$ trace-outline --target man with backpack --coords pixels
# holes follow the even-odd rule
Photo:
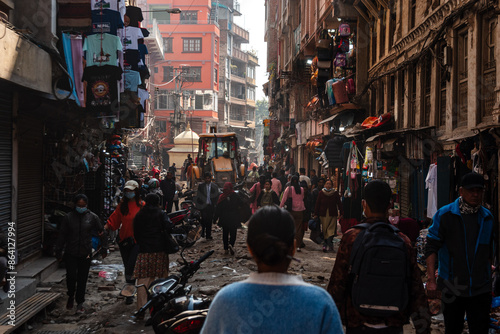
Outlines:
[[[349,230],[343,235],[327,289],[334,299],[348,334],[366,333],[396,334],[403,333],[403,325],[407,323],[411,317],[417,333],[430,333],[431,320],[427,301],[415,255],[410,240],[389,223],[387,218],[392,192],[388,184],[374,179],[365,186],[362,204],[366,218],[360,224]]]

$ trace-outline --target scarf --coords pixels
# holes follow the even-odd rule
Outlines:
[[[323,188],[322,191],[324,195],[328,196],[332,196],[335,192],[335,190],[334,192],[332,187],[330,190],[329,190],[325,188]]]
[[[223,192],[220,196],[218,200],[217,204],[221,203],[223,201],[232,194],[234,193],[233,187],[232,183],[228,182],[224,183]],[[209,194],[208,195],[209,197]]]
[[[462,197],[459,197],[459,205],[460,213],[463,214],[467,215],[468,214],[474,214],[478,212],[481,205],[474,207],[468,204],[464,201]]]

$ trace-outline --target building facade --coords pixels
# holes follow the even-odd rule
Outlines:
[[[167,149],[173,147],[173,138],[186,129],[188,122],[195,133],[209,132],[211,127],[216,127],[219,120],[218,109],[220,33],[218,24],[211,15],[212,5],[211,0],[196,0],[191,3],[179,0],[168,1],[160,0],[146,0],[141,4],[148,27],[157,27],[161,35],[163,46],[164,60],[158,59],[154,63],[150,63],[152,92],[153,96],[151,106],[154,111],[156,135],[162,137],[161,146],[165,153]],[[164,10],[178,8],[182,11],[178,14],[169,13]],[[163,154],[163,163],[168,165],[168,156]]]
[[[220,57],[220,87],[218,99],[219,109],[219,131],[227,131],[236,132],[241,146],[243,155],[255,155],[255,119],[256,97],[256,67],[259,66],[257,55],[253,52],[242,50],[242,44],[249,44],[249,32],[236,24],[234,18],[241,15],[238,2],[231,0],[219,0],[212,3],[213,7],[212,16],[216,18],[221,30]]]

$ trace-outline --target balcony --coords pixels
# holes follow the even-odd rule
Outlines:
[[[249,43],[249,32],[232,22],[230,31],[234,34],[234,38],[240,43]]]
[[[230,101],[231,105],[232,104],[244,106],[246,105],[246,100],[244,95],[235,95],[231,94]]]
[[[236,82],[244,85],[246,84],[245,77],[239,74],[232,73],[231,77],[231,81],[234,82]]]
[[[247,84],[252,86],[256,86],[256,80],[254,78],[246,77],[246,82]]]
[[[252,53],[249,51],[246,52],[248,56],[248,62],[253,65],[257,66],[259,65],[257,56]]]
[[[256,107],[256,102],[254,100],[248,99],[247,98],[246,103],[247,106]]]
[[[247,63],[248,61],[248,54],[244,52],[239,49],[235,48],[233,48],[232,54],[232,58],[235,59],[237,59],[243,62]]]
[[[164,49],[163,38],[160,31],[158,26],[158,22],[154,18],[152,26],[149,30],[151,34],[147,37],[143,39],[147,47],[149,52],[149,56],[152,64],[165,60],[164,55]]]

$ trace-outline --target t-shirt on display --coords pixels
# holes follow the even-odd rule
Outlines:
[[[106,34],[101,34],[91,35],[86,38],[84,44],[83,49],[86,53],[87,66],[91,66],[95,65],[100,66],[108,65],[117,66],[117,52],[122,50],[122,45],[118,37],[110,34],[104,33]]]

